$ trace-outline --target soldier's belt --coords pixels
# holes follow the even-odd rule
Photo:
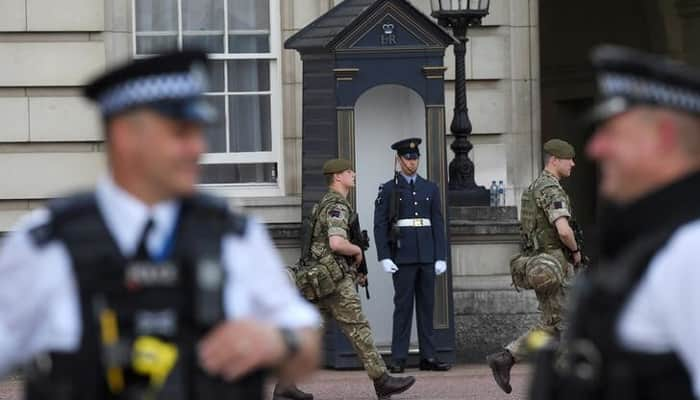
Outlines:
[[[396,221],[396,226],[399,227],[427,227],[431,226],[431,220],[429,219],[417,218],[413,219],[400,219]]]

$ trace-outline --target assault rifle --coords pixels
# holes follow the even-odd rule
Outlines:
[[[578,268],[581,269],[586,269],[590,261],[589,256],[585,255],[584,246],[585,245],[583,231],[579,224],[575,220],[571,219],[569,223],[574,233],[575,239],[577,246],[581,253],[581,262]],[[567,254],[569,259],[573,260],[573,253],[567,249]]]
[[[350,220],[349,231],[349,241],[362,249],[362,262],[357,266],[357,270],[360,275],[365,277],[359,281],[360,286],[365,287],[366,298],[370,299],[368,275],[368,269],[366,261],[365,252],[369,249],[370,245],[368,234],[366,230],[361,230],[358,214],[354,213]],[[348,262],[352,264],[352,261]]]
[[[399,172],[395,170],[393,190],[391,191],[388,227],[389,225],[388,239],[392,255],[392,257],[395,257],[398,249],[400,249],[401,245],[399,237],[400,237],[400,231],[397,225],[400,203],[398,191],[399,177]]]

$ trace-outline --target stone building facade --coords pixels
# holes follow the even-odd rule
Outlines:
[[[291,263],[298,255],[298,232],[301,216],[302,166],[302,69],[299,53],[283,49],[283,41],[343,0],[0,0],[0,205],[0,232],[7,232],[22,215],[64,192],[91,185],[105,169],[101,124],[94,109],[80,97],[81,87],[90,77],[124,60],[148,55],[156,48],[203,44],[212,50],[214,85],[212,99],[224,114],[224,121],[208,133],[213,152],[205,156],[205,189],[228,198],[232,205],[245,208],[269,224],[284,258]],[[474,129],[472,139],[477,183],[488,187],[493,180],[506,182],[507,205],[516,206],[520,195],[541,168],[540,144],[549,137],[565,137],[582,146],[585,140],[570,127],[577,113],[592,100],[594,89],[585,57],[591,45],[608,40],[671,54],[696,63],[700,58],[696,42],[689,40],[700,27],[700,0],[636,0],[573,2],[550,0],[491,0],[491,12],[480,27],[470,29],[467,56],[468,102]],[[514,292],[507,273],[508,257],[518,249],[517,216],[512,209],[485,215],[460,214],[452,216],[452,264],[458,349],[461,358],[475,359],[512,338],[534,315],[536,303],[532,295]],[[589,223],[594,215],[595,170],[585,163],[571,183],[575,204]],[[446,57],[446,127],[451,120],[454,97],[454,61],[450,47]],[[416,7],[429,15],[431,0],[409,0]],[[366,179],[385,181],[391,170]]]

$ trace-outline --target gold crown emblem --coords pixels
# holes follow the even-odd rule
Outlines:
[[[414,142],[410,142],[410,147],[411,149],[415,149],[416,148],[416,144]]]

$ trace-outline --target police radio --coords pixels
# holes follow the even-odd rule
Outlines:
[[[223,268],[220,262],[208,259],[198,261],[195,267],[195,289],[194,298],[195,318],[197,323],[203,327],[208,327],[213,325],[220,321],[225,314],[223,307],[223,292],[225,276]]]

